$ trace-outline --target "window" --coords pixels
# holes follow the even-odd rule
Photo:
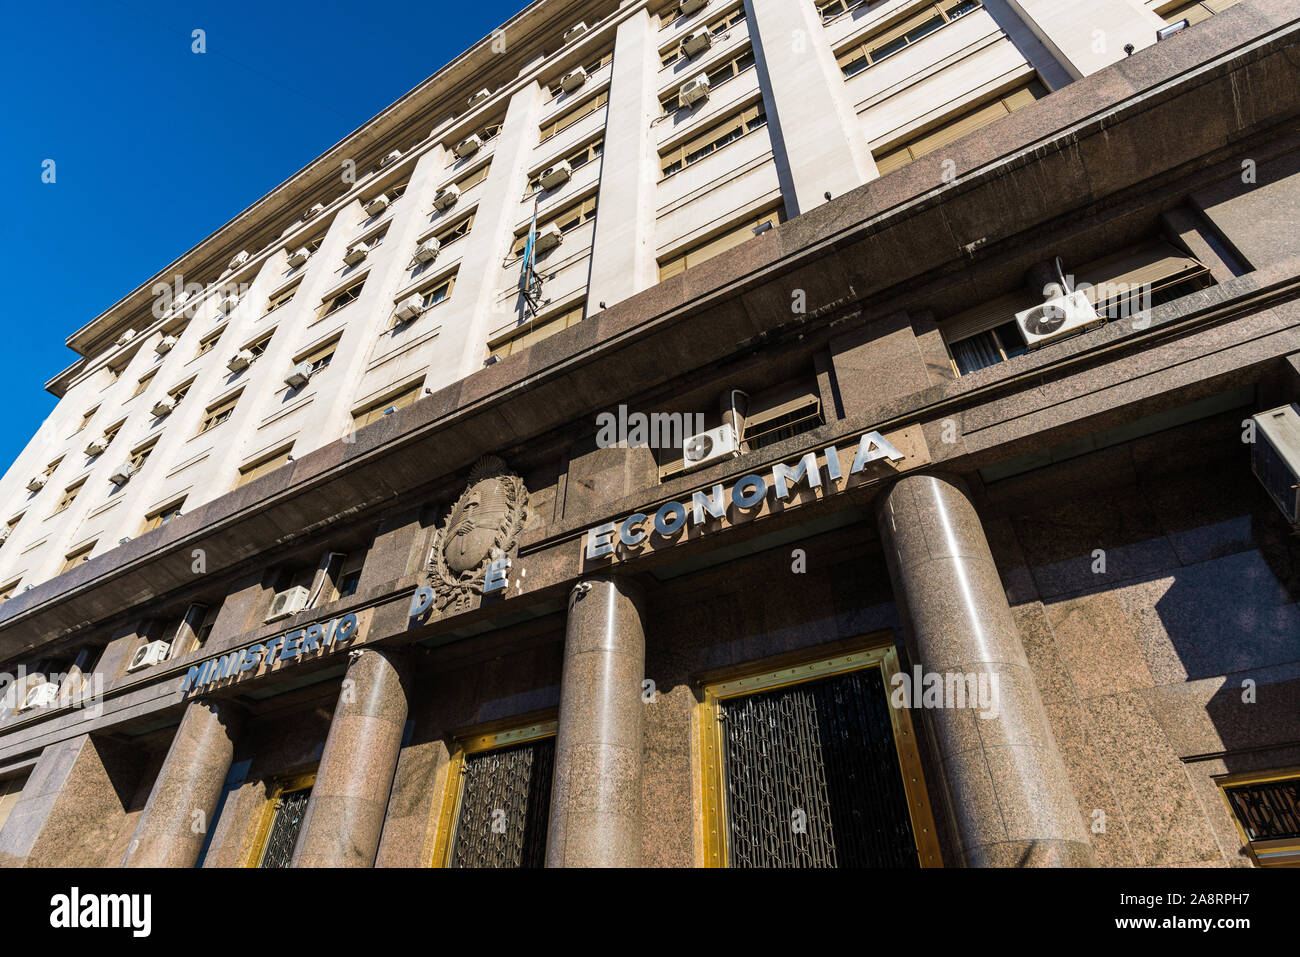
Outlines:
[[[469,234],[476,215],[472,212],[444,230],[434,235],[442,248]]]
[[[659,277],[661,281],[743,243],[785,219],[781,209],[773,209],[730,228],[721,234],[703,243],[665,258],[659,263]]]
[[[0,604],[8,600],[13,597],[21,580],[17,579],[3,586],[0,586]]]
[[[55,509],[53,514],[57,514],[68,508],[76,498],[86,479],[83,479],[78,482],[66,488],[63,493]]]
[[[545,866],[545,849],[549,820],[557,722],[552,717],[496,734],[466,735],[455,742],[442,810],[437,827],[434,854],[434,865],[446,867],[534,868]],[[494,833],[489,825],[501,801],[501,795],[511,795],[504,818],[506,833]]]
[[[860,4],[863,0],[818,0],[816,5],[824,25],[828,23],[849,10],[854,8]]]
[[[180,499],[150,513],[146,517],[142,532],[143,533],[158,529],[180,515],[184,499]]]
[[[325,299],[317,317],[323,317],[335,312],[359,298],[365,282],[365,277],[342,290],[333,294]]]
[[[755,58],[751,49],[747,49],[732,58],[709,69],[706,74],[710,84],[710,89],[714,89],[754,66]],[[679,86],[660,101],[665,114],[671,113],[681,108],[679,97]]]
[[[603,135],[557,162],[567,161],[575,171],[603,154]],[[528,196],[541,190],[541,177],[543,170],[557,163],[548,163],[546,167],[540,169],[530,177],[527,189]]]
[[[1188,20],[1191,25],[1201,22],[1237,4],[1241,0],[1200,0],[1200,2],[1187,2],[1187,0],[1177,0],[1173,3],[1165,5],[1157,10],[1159,14],[1169,25],[1184,19]]]
[[[851,77],[891,55],[917,42],[924,37],[981,6],[979,0],[946,0],[941,3],[926,3],[909,17],[854,43],[838,53],[837,60],[845,78]],[[827,19],[823,12],[823,23]]]
[[[130,456],[129,461],[133,468],[133,474],[140,471],[152,452],[159,440],[155,439],[133,450]]]
[[[490,355],[502,358],[525,349],[533,344],[577,323],[583,319],[585,308],[585,302],[580,302],[547,316],[539,317],[508,332],[489,343]]]
[[[484,164],[465,176],[455,182],[455,185],[462,194],[471,188],[486,180],[490,170],[491,162]]]
[[[239,397],[238,393],[209,407],[206,411],[199,430],[200,435],[220,425],[230,418],[234,410]]]
[[[44,476],[48,479],[54,472],[62,460],[62,456],[47,465],[43,473]]]
[[[153,378],[158,373],[158,368],[156,367],[139,378],[131,397],[133,398],[142,394],[148,387]]]
[[[608,102],[608,90],[606,89],[585,101],[575,108],[546,124],[542,125],[540,133],[540,142],[544,142],[567,129],[606,106]]]
[[[373,250],[377,248],[382,244],[388,230],[388,226],[384,226],[383,228],[360,239],[355,243],[351,244],[354,246],[363,245],[369,250]]]
[[[1045,96],[1047,91],[1038,81],[1034,80],[995,99],[946,119],[939,125],[875,155],[875,160],[881,176],[987,125]]]
[[[719,36],[738,24],[745,22],[745,11],[743,5],[719,17],[707,24],[707,28],[712,35]],[[660,51],[661,67],[667,67],[681,58],[680,43],[672,43]]]
[[[394,411],[412,404],[419,398],[423,383],[423,379],[384,399],[370,403],[353,413],[353,424],[355,429],[359,429],[380,419]]]
[[[23,517],[25,513],[21,513],[13,517],[6,522],[6,538],[11,537],[15,529]]]
[[[764,448],[821,426],[824,422],[819,394],[814,385],[795,383],[762,392],[749,400],[747,413],[744,418],[741,440],[751,452]]]
[[[570,207],[538,224],[539,231],[550,224],[557,224],[562,232],[568,232],[593,219],[596,213],[597,196],[594,194],[585,200]],[[512,251],[512,257],[522,256],[527,243],[528,232],[517,235]]]
[[[503,126],[503,121],[499,120],[488,124],[471,134],[467,134],[467,139],[469,135],[477,135],[484,145],[499,135]],[[448,166],[452,166],[461,161],[455,154],[454,150],[448,147],[445,150],[448,157]]]
[[[288,446],[240,468],[236,488],[241,487],[288,464],[288,461],[292,446]]]
[[[1028,349],[1016,323],[1011,321],[950,344],[950,350],[959,373],[966,374],[1027,353]]]
[[[329,366],[336,351],[340,336],[335,336],[327,342],[311,349],[304,353],[300,353],[293,361],[295,366],[304,362],[309,364],[313,374]]]
[[[268,304],[267,315],[290,302],[294,297],[299,288],[298,283],[274,295],[269,299]]]
[[[86,428],[97,412],[100,406],[96,406],[83,414],[83,417],[74,434],[78,434]]]
[[[104,429],[103,436],[104,442],[106,446],[111,444],[125,423],[125,418]]]
[[[352,596],[357,592],[366,555],[366,550],[351,551],[339,561],[337,568],[331,566],[326,570],[330,581],[334,583],[332,601]]]
[[[612,62],[613,51],[609,51],[582,64],[581,68],[590,76]],[[562,84],[562,76],[547,86],[550,97],[554,99],[563,93]],[[567,70],[566,74],[573,71]]]
[[[766,115],[762,103],[758,103],[727,119],[703,133],[689,139],[660,156],[662,176],[667,177],[708,156],[750,132],[766,126]]]
[[[269,794],[255,838],[248,866],[262,868],[285,868],[289,867],[299,837],[315,778],[315,771],[275,781],[267,789]]]
[[[222,327],[208,334],[200,340],[196,356],[201,356],[209,352],[216,346],[225,330],[225,326]]]
[[[1216,780],[1237,824],[1243,843],[1255,864],[1262,867],[1292,867],[1300,865],[1300,767],[1270,772],[1229,775]]]
[[[439,282],[432,287],[420,293],[422,297],[422,310],[427,310],[449,298],[454,287],[456,274],[452,274]]]
[[[66,572],[90,560],[91,554],[97,542],[92,542],[70,553],[65,556],[65,560],[60,570],[59,574]]]
[[[174,406],[178,406],[186,396],[190,387],[191,387],[196,379],[192,378],[168,391],[168,395],[172,399]]]

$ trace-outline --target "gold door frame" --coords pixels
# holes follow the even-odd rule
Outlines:
[[[251,849],[244,866],[250,868],[259,868],[263,857],[279,800],[283,794],[315,786],[314,785],[318,770],[313,770],[277,777],[272,780],[267,799],[264,801]]]
[[[702,841],[705,867],[727,867],[726,790],[723,778],[721,723],[718,719],[718,706],[725,700],[869,668],[879,668],[887,698],[893,677],[899,671],[892,633],[886,632],[788,655],[765,659],[704,676],[697,683],[699,692],[697,752],[700,758],[702,794]],[[899,764],[920,866],[942,868],[943,864],[909,709],[893,707],[887,700]],[[835,647],[856,649],[827,655]]]
[[[1252,841],[1226,793],[1229,788],[1245,785],[1270,783],[1275,781],[1300,778],[1300,766],[1265,771],[1249,772],[1212,776],[1241,840],[1242,844],[1255,866],[1263,868],[1300,867],[1300,839],[1283,839]]]
[[[558,728],[558,718],[553,710],[545,713],[550,717],[540,717],[521,725],[516,725],[500,731],[469,731],[453,737],[442,806],[435,827],[435,838],[430,867],[446,868],[451,846],[451,837],[457,826],[463,793],[462,780],[467,755],[478,753],[556,736]]]

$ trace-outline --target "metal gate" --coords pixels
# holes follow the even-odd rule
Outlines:
[[[277,800],[273,819],[268,835],[260,867],[265,868],[289,868],[301,829],[303,819],[312,788],[305,788],[281,793]]]
[[[727,863],[734,867],[918,867],[918,851],[888,703],[880,668],[872,667],[723,700],[716,706],[721,726],[721,764],[724,792]]]
[[[555,748],[554,736],[503,748],[466,754],[462,766],[462,789],[447,866],[478,868],[539,868],[544,866]]]

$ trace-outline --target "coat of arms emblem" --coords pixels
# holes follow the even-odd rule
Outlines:
[[[463,611],[469,609],[472,594],[482,594],[487,568],[495,559],[509,555],[518,547],[518,539],[528,516],[528,493],[522,478],[511,473],[500,458],[486,456],[478,461],[471,470],[466,488],[435,533],[427,570],[436,594],[436,603],[439,610]]]

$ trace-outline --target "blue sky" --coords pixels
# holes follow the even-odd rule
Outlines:
[[[528,0],[476,0],[472,3],[283,2],[153,2],[149,0],[46,1],[8,5],[0,43],[0,80],[5,91],[0,133],[0,175],[5,183],[0,245],[8,287],[0,300],[0,329],[4,341],[5,414],[0,417],[0,473],[17,456],[56,402],[43,384],[75,359],[64,338],[523,8]],[[191,52],[193,30],[205,30],[207,53]],[[55,183],[42,183],[42,163],[55,160]]]

